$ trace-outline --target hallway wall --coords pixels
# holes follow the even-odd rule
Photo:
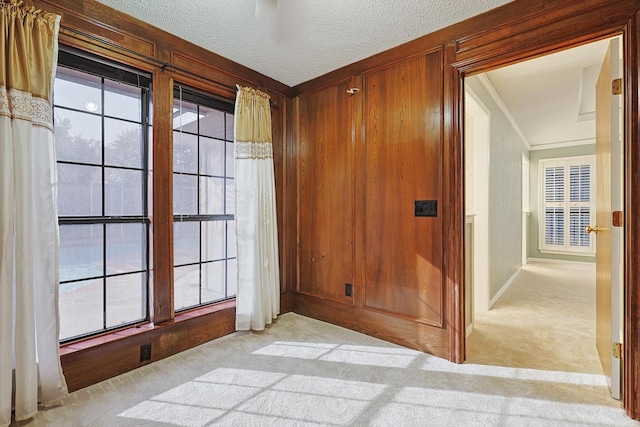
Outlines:
[[[465,83],[481,100],[490,111],[489,186],[489,274],[490,298],[491,300],[520,268],[522,264],[522,176],[521,169],[523,153],[528,156],[528,151],[524,143],[477,76],[465,78]]]

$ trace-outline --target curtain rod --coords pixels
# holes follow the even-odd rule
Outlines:
[[[71,27],[61,24],[59,25],[62,29],[70,32],[90,39],[113,48],[114,52],[122,51],[130,54],[134,56],[156,64],[161,66],[161,70],[169,69],[187,74],[212,83],[235,92],[238,91],[236,87],[227,85],[216,81],[210,78],[199,75],[192,71],[171,64],[158,59],[135,51],[126,47],[121,46],[115,43],[81,31]],[[270,105],[273,107],[277,106],[277,102],[274,100],[270,100]]]

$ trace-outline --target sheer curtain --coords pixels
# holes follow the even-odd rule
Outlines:
[[[57,35],[60,17],[23,6],[21,1],[0,1],[0,427],[8,426],[11,420],[11,411],[14,406],[16,421],[33,417],[38,409],[38,403],[45,405],[54,404],[68,393],[60,365],[58,335],[58,230],[56,208],[56,169],[51,97],[57,59]]]
[[[263,330],[266,324],[271,324],[280,312],[279,270],[274,172],[273,159],[270,104],[268,95],[255,89],[238,86],[238,90],[235,109],[235,202],[237,241],[237,257],[238,273],[236,303],[236,330]]]

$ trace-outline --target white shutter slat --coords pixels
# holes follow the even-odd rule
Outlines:
[[[572,207],[570,210],[570,246],[585,247],[590,247],[590,237],[586,232],[586,228],[590,223],[590,211],[589,207]]]
[[[545,211],[545,243],[548,245],[564,245],[564,208],[560,207],[548,207]]]
[[[564,168],[557,166],[555,167],[547,167],[545,171],[545,200],[548,202],[562,202],[564,199]]]
[[[569,172],[570,178],[570,202],[590,202],[590,165],[572,165]]]

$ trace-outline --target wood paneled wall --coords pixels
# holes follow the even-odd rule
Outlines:
[[[464,281],[463,94],[463,77],[468,75],[619,34],[625,37],[626,166],[625,225],[626,240],[625,293],[625,407],[630,416],[640,418],[640,382],[638,345],[640,337],[640,265],[637,261],[640,230],[640,169],[638,80],[640,51],[639,18],[640,4],[635,0],[517,0],[496,9],[293,87],[298,103],[294,113],[298,125],[293,143],[298,179],[297,192],[298,294],[294,296],[294,311],[461,362],[465,356]],[[413,200],[437,200],[438,216],[434,218],[415,218]],[[348,83],[360,89],[349,101],[340,99]],[[343,296],[343,282],[353,277],[353,299]],[[333,101],[322,103],[329,95]]]
[[[431,325],[441,329],[445,325],[443,264],[442,211],[435,217],[418,217],[414,216],[415,200],[433,200],[442,209],[443,94],[442,49],[431,52],[366,72],[357,79],[349,79],[299,96],[297,100],[296,156],[298,167],[298,259],[299,271],[298,292],[312,298],[295,298],[294,311],[348,326],[445,357],[449,357],[446,332],[435,341],[428,335],[422,335]],[[394,335],[392,324],[399,328],[411,328],[414,322],[419,324],[417,336]],[[351,296],[346,294],[345,285],[352,286]],[[324,304],[313,306],[313,298]],[[351,310],[334,303],[352,306]],[[350,319],[352,311],[360,314]]]
[[[354,146],[351,133],[352,121],[352,99],[347,93],[351,82],[347,81],[325,89],[298,98],[298,161],[300,166],[298,178],[299,194],[304,195],[298,199],[300,237],[299,244],[299,255],[300,276],[306,279],[299,281],[298,292],[350,304],[353,297],[345,295],[345,284],[353,284],[354,274]]]
[[[257,87],[267,92],[276,103],[272,110],[277,209],[279,228],[282,291],[294,280],[286,276],[291,269],[284,251],[286,231],[285,206],[291,203],[285,190],[287,175],[286,157],[292,132],[288,126],[291,88],[234,62],[185,41],[92,0],[34,0],[29,2],[38,8],[61,15],[60,44],[79,49],[151,73],[153,77],[153,169],[150,178],[153,182],[151,224],[152,250],[150,324],[137,328],[132,328],[64,346],[62,350],[62,364],[70,390],[75,390],[133,369],[149,362],[140,362],[140,344],[152,344],[152,362],[235,331],[235,305],[233,301],[174,316],[173,303],[173,191],[172,178],[173,156],[172,126],[173,86],[175,81],[234,101],[236,84]],[[291,311],[292,297],[285,292],[282,296],[281,312]]]
[[[445,322],[443,317],[442,212],[433,217],[415,217],[415,201],[433,200],[442,209],[442,99],[443,95],[442,50],[438,50],[363,75],[363,154],[359,161],[364,163],[359,169],[364,171],[364,209],[360,210],[365,226],[364,249],[365,278],[361,285],[365,307],[441,328]]]
[[[172,286],[171,255],[171,140],[170,123],[173,80],[231,98],[236,83],[262,87],[275,97],[279,105],[274,111],[274,136],[282,286],[283,308],[333,323],[460,362],[464,360],[464,299],[462,110],[464,76],[616,34],[625,35],[625,232],[626,246],[625,289],[625,408],[632,417],[640,418],[640,354],[640,265],[637,261],[640,230],[640,173],[639,118],[640,4],[635,0],[516,0],[504,6],[342,68],[292,88],[90,0],[33,0],[34,6],[63,15],[60,42],[151,72],[154,76],[154,186],[168,189],[165,194],[154,194],[153,230],[154,252],[154,319],[163,325],[117,339],[80,347],[62,357],[63,365],[72,390],[138,366],[139,344],[152,341],[161,350],[152,357],[162,357],[232,331],[233,307],[225,307],[174,321],[168,289]],[[438,217],[415,218],[412,201],[424,199],[438,201]],[[345,296],[345,282],[353,285],[352,297]],[[351,86],[361,90],[352,96],[345,96]]]

